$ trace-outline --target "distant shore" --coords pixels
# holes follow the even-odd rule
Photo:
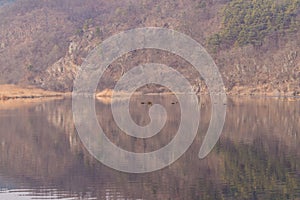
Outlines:
[[[48,91],[41,89],[33,87],[28,86],[24,87],[13,85],[0,85],[0,101],[15,100],[23,100],[51,98],[56,98],[71,97],[71,92],[65,93],[52,91]],[[300,94],[298,94],[291,92],[282,93],[278,91],[272,92],[262,92],[256,89],[246,88],[240,88],[239,90],[235,90],[227,92],[227,96],[251,96],[280,97],[284,98],[288,97],[291,98],[296,97],[300,98]],[[109,89],[104,90],[96,94],[96,98],[108,98],[106,99],[112,98],[113,90]],[[164,92],[162,93],[148,93],[144,95],[169,95],[173,93],[168,92]],[[125,97],[129,95],[128,93],[124,92],[115,93],[117,97]],[[207,91],[198,95],[208,95]],[[144,94],[141,92],[137,92],[136,95],[142,95]]]
[[[229,96],[259,96],[264,97],[262,96],[269,97],[274,97],[278,98],[283,97],[281,98],[289,97],[293,98],[294,97],[299,99],[300,95],[295,92],[283,92],[277,91],[267,92],[254,88],[243,87],[239,87],[225,93]],[[96,94],[96,97],[101,98],[103,98],[108,97],[106,98],[112,97],[114,91],[110,89],[106,89]],[[136,95],[169,95],[173,94],[172,92],[152,93],[147,93],[137,92]],[[129,96],[129,94],[125,92],[120,92],[115,94],[115,96],[120,97],[125,96]],[[206,91],[204,92],[198,93],[198,95],[208,95],[210,94]]]

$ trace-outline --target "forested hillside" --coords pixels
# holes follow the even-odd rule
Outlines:
[[[300,94],[300,64],[299,59],[300,43],[299,24],[300,14],[299,10],[300,0],[282,0],[278,1],[266,0],[188,0],[168,1],[127,0],[121,1],[87,0],[83,2],[79,0],[18,0],[0,7],[0,71],[0,84],[8,83],[12,84],[33,85],[51,90],[66,91],[71,91],[74,78],[76,74],[76,67],[80,65],[91,50],[105,39],[116,33],[133,28],[152,26],[170,28],[185,33],[203,45],[211,54],[218,66],[222,74],[224,82],[229,93],[242,94],[254,94],[259,93],[294,95]],[[191,69],[188,63],[165,52],[143,50],[131,53],[124,56],[111,65],[104,79],[100,81],[99,89],[111,88],[123,72],[140,63],[151,62],[158,62],[170,65],[182,73],[197,87],[202,91],[205,91],[205,85]]]
[[[16,0],[0,0],[0,6],[5,5],[11,3],[12,3]]]
[[[279,3],[277,1],[269,0],[246,1],[238,0],[233,0],[225,6],[222,12],[222,19],[223,27],[220,32],[211,36],[209,40],[210,44],[219,47],[222,45],[228,48],[233,45],[240,46],[250,45],[257,46],[261,46],[263,43],[265,38],[272,35],[283,36],[287,35],[289,33],[294,33],[298,31],[299,26],[299,22],[297,19],[297,14],[299,10],[300,2],[299,0],[284,0]]]

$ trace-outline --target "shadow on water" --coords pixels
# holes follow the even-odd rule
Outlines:
[[[104,166],[92,157],[82,145],[74,127],[70,100],[56,100],[8,110],[0,110],[0,192],[0,196],[10,193],[20,194],[27,191],[30,196],[74,197],[106,199],[222,199],[300,199],[300,151],[298,147],[300,143],[299,135],[300,127],[300,101],[290,102],[273,99],[245,99],[229,99],[227,117],[222,136],[214,149],[204,161],[197,158],[198,152],[210,120],[210,106],[207,100],[202,101],[199,133],[192,146],[177,162],[162,170],[142,175],[121,173]],[[151,105],[157,103],[164,105],[168,114],[168,121],[160,133],[149,139],[142,139],[132,138],[123,133],[116,125],[113,120],[109,104],[96,103],[97,114],[100,124],[110,140],[119,146],[127,150],[137,152],[149,152],[168,144],[175,135],[179,124],[180,116],[179,105],[174,97],[162,97],[145,96],[132,99],[130,109],[133,120],[140,125],[146,125],[150,120],[147,113]]]

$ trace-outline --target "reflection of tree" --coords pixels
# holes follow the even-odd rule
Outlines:
[[[286,155],[285,152],[279,152],[278,144],[271,149],[266,148],[264,138],[259,138],[254,141],[252,145],[246,144],[234,144],[233,142],[227,141],[219,147],[222,155],[224,155],[225,170],[224,179],[227,186],[223,189],[228,196],[237,197],[240,199],[293,199],[300,196],[297,190],[299,187],[299,177],[291,172],[298,171],[300,162],[292,155]]]

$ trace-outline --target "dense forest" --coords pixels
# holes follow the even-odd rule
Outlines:
[[[284,0],[280,2],[272,0],[251,0],[247,1],[239,0],[233,0],[223,9],[222,18],[222,29],[219,33],[215,34],[209,38],[209,44],[216,48],[222,46],[229,47],[233,45],[238,46],[242,46],[250,44],[254,46],[260,46],[263,44],[265,37],[273,35],[283,35],[292,32],[298,31],[299,25],[299,20],[297,20],[297,12],[299,11],[300,1],[298,0]]]

